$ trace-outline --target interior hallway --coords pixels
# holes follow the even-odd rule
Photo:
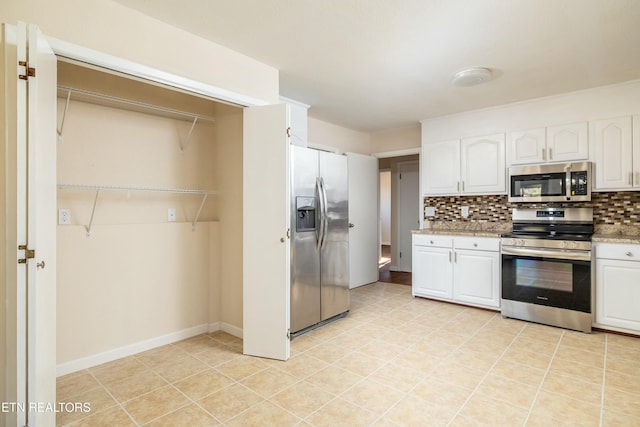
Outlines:
[[[410,272],[390,271],[390,245],[381,245],[381,258],[379,261],[379,282],[385,282],[411,286],[412,275]]]

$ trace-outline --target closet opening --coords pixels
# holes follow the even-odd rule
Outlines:
[[[57,376],[63,375],[216,329],[224,316],[231,324],[242,324],[242,151],[243,108],[239,106],[143,79],[58,57],[57,145]]]

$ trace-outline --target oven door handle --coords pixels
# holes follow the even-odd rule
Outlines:
[[[581,261],[591,261],[591,251],[580,251],[556,249],[555,250],[527,248],[520,248],[503,246],[501,252],[505,255],[525,256],[545,258],[556,259],[576,260]]]

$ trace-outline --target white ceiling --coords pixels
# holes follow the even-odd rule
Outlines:
[[[640,0],[115,0],[120,3],[256,59],[280,70],[280,95],[311,105],[310,116],[356,130],[368,132],[414,125],[422,119],[640,78]],[[469,66],[484,66],[492,69],[495,79],[477,87],[453,87],[449,82],[453,73]]]

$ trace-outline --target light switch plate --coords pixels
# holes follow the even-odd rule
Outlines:
[[[168,222],[175,222],[176,220],[176,209],[174,208],[168,208],[167,218]]]
[[[435,216],[435,207],[431,207],[427,206],[429,207],[425,207],[425,214],[427,217],[431,217]]]
[[[461,215],[463,218],[467,218],[469,215],[469,206],[462,206],[461,209]]]

